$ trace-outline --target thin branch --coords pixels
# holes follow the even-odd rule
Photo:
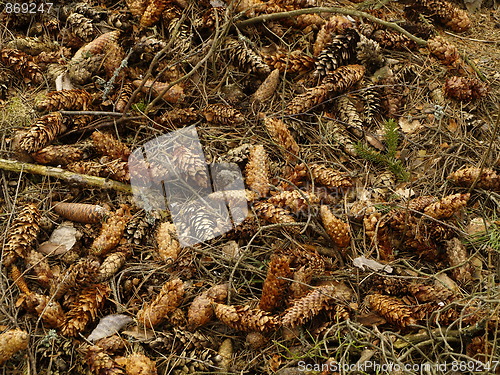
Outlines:
[[[29,173],[39,175],[54,177],[70,182],[97,187],[103,189],[109,189],[128,193],[132,192],[130,185],[100,177],[93,176],[75,173],[60,168],[21,162],[13,160],[0,159],[0,169],[20,173]]]
[[[117,116],[122,117],[124,114],[120,112],[100,111],[78,111],[60,110],[62,111],[58,111],[63,115],[84,115],[105,116]]]
[[[423,46],[427,46],[427,41],[415,36],[395,23],[382,20],[370,14],[357,10],[340,7],[316,7],[312,8],[308,8],[262,15],[234,23],[236,27],[241,28],[258,23],[263,23],[269,21],[285,18],[290,18],[305,14],[326,13],[336,13],[353,16],[354,17],[361,17],[382,25],[388,28],[391,28],[401,33],[416,43]]]

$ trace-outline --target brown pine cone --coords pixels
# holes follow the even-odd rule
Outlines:
[[[176,278],[165,283],[157,296],[150,302],[145,304],[137,314],[137,320],[143,327],[154,327],[163,321],[169,313],[173,312],[178,307],[182,301],[184,296],[184,291],[185,285],[180,279]]]
[[[454,31],[461,32],[468,30],[471,26],[471,22],[466,11],[457,8],[452,4],[445,0],[416,0],[412,6],[414,9],[432,17],[437,21],[445,25]]]
[[[294,161],[299,152],[299,147],[297,143],[290,132],[286,124],[282,120],[275,118],[268,117],[264,117],[264,122],[265,126],[269,133],[272,139],[276,142],[279,147],[283,148],[286,161]]]
[[[476,78],[471,78],[454,76],[448,79],[447,79],[444,85],[443,90],[446,95],[451,98],[460,101],[466,101],[466,102],[479,99],[486,96],[488,89],[486,85]]]
[[[220,321],[233,329],[246,332],[253,331],[264,332],[276,329],[278,325],[276,317],[270,315],[269,312],[258,309],[252,309],[248,306],[230,306],[219,303],[214,303],[214,308],[215,314]]]
[[[455,68],[459,68],[464,65],[463,61],[460,56],[458,50],[455,45],[449,42],[441,36],[437,36],[428,40],[427,47],[431,53],[433,55],[445,65]]]
[[[93,96],[85,90],[79,89],[68,90],[52,91],[47,93],[45,98],[36,106],[36,109],[40,111],[46,111],[51,112],[57,110],[88,110],[92,102]]]
[[[63,122],[63,116],[58,112],[53,112],[39,118],[35,123],[22,137],[19,144],[20,148],[30,153],[38,151],[48,145],[60,135],[68,129]]]
[[[273,255],[268,267],[267,275],[262,288],[262,293],[259,304],[259,309],[267,311],[272,311],[281,305],[280,304],[286,292],[286,288],[289,282],[285,278],[289,278],[292,272],[290,268],[290,257],[283,255]]]
[[[266,202],[257,202],[254,206],[257,216],[272,224],[287,224],[296,223],[295,219],[290,212],[284,209],[277,207],[270,203]],[[290,226],[286,225],[285,229],[290,232],[296,234],[300,233],[300,226]]]
[[[7,230],[6,235],[6,241],[3,252],[3,263],[5,267],[9,267],[14,262],[17,257],[25,257],[28,251],[36,240],[38,234],[40,230],[39,223],[41,219],[41,215],[35,204],[27,204],[26,206],[22,207]]]
[[[326,231],[334,243],[340,248],[344,248],[350,245],[351,239],[349,228],[349,224],[344,222],[336,217],[331,211],[328,206],[322,205],[320,209],[321,220]]]
[[[264,62],[260,56],[242,42],[234,39],[229,39],[225,41],[225,47],[227,50],[230,58],[234,64],[244,72],[249,73],[255,73],[265,75],[270,73],[270,69],[268,65]],[[237,10],[241,5],[241,4],[248,0],[240,1],[240,6],[237,7]]]
[[[84,151],[80,147],[69,145],[50,145],[30,155],[37,163],[57,166],[60,165],[66,165],[83,159],[85,155]]]
[[[244,117],[242,113],[234,108],[228,105],[222,104],[210,104],[204,109],[203,113],[207,121],[217,124],[226,125],[235,125],[240,124],[244,122]]]
[[[47,326],[53,328],[61,328],[66,320],[66,316],[63,309],[59,303],[52,298],[45,295],[38,294],[36,293],[32,293],[26,297],[25,301],[26,309],[30,312],[38,315]]]
[[[88,323],[92,322],[97,318],[99,311],[103,306],[106,300],[111,293],[111,288],[105,284],[97,284],[83,290],[77,298],[71,305],[71,308],[66,315],[67,319],[62,328],[62,334],[69,336],[75,336],[80,332],[84,330]]]
[[[29,55],[16,49],[2,49],[0,52],[0,61],[5,65],[13,70],[22,76],[25,82],[30,83],[28,82],[41,83],[43,79],[40,67],[34,62],[32,57]]]
[[[477,180],[476,187],[496,191],[500,191],[500,176],[494,170],[487,168],[483,168],[483,169],[475,167],[467,167],[456,171],[452,173],[447,178],[452,181],[456,184],[460,186],[469,187]]]
[[[167,262],[174,262],[177,258],[181,249],[179,242],[177,238],[177,233],[175,225],[169,222],[164,222],[159,225],[156,236],[157,247],[157,251],[162,261]]]
[[[274,69],[278,69],[281,73],[285,72],[290,73],[305,73],[313,69],[316,59],[305,54],[300,51],[293,51],[290,53],[277,53],[279,54],[265,56],[265,61],[270,67]]]
[[[12,357],[15,353],[28,347],[30,337],[28,333],[19,329],[14,329],[6,331],[0,334],[0,365],[2,365]]]
[[[126,262],[131,253],[130,249],[124,247],[120,247],[117,251],[109,255],[104,259],[99,268],[98,274],[96,278],[97,282],[102,282],[107,280],[114,276]]]
[[[74,221],[82,223],[97,223],[104,219],[109,213],[109,210],[99,205],[86,204],[80,203],[76,203],[60,202],[55,204],[54,211],[61,216],[68,220]]]
[[[127,206],[123,205],[120,209],[109,215],[105,222],[103,223],[100,234],[94,241],[89,249],[89,253],[96,256],[100,256],[104,255],[116,247],[119,243],[124,234],[125,229],[127,222],[131,219],[130,210]]]
[[[116,138],[112,134],[105,133],[98,131],[94,131],[91,136],[94,148],[96,149],[99,154],[104,155],[110,156],[114,159],[120,159],[126,162],[131,153],[129,147]]]
[[[459,193],[444,197],[438,202],[433,203],[428,206],[424,209],[424,213],[436,219],[444,219],[449,218],[454,215],[457,211],[466,206],[467,203],[470,197],[470,193],[463,194]]]
[[[331,168],[327,167],[323,165],[315,164],[308,165],[312,177],[315,182],[325,186],[333,189],[338,188],[347,188],[352,186],[352,182],[351,178],[344,173],[339,172]]]
[[[263,103],[274,95],[279,83],[279,77],[280,69],[274,69],[266,78],[252,96],[252,102],[257,103]]]
[[[316,38],[313,48],[313,55],[318,56],[323,49],[332,41],[334,35],[338,34],[342,34],[345,30],[353,26],[352,22],[345,17],[341,15],[332,15],[321,28],[318,32]]]
[[[289,103],[286,110],[286,114],[298,114],[303,113],[315,106],[324,102],[328,98],[343,93],[360,81],[365,73],[365,68],[361,65],[348,65],[346,66],[342,66],[333,72],[329,72],[323,81],[323,83],[315,87],[309,89],[304,93],[297,96]]]
[[[410,325],[416,324],[417,320],[414,318],[412,309],[397,298],[378,294],[372,294],[367,296],[368,303],[371,309],[385,318],[389,324],[393,324],[400,328],[405,328]]]
[[[319,203],[319,198],[312,193],[304,191],[298,190],[294,190],[292,191],[284,191],[273,196],[268,199],[267,198],[267,202],[290,211],[296,214],[304,213],[305,214],[308,212],[308,208],[315,205]]]
[[[78,287],[83,287],[95,282],[99,270],[100,264],[98,260],[92,257],[82,258],[77,262],[71,265],[67,271],[58,278],[57,283],[54,283],[50,294],[53,295],[54,300],[57,300],[67,293],[71,288]]]
[[[245,174],[246,178],[245,181],[250,190],[255,191],[261,197],[266,197],[269,192],[269,162],[267,154],[263,145],[255,145],[250,148],[249,159],[245,169]]]
[[[142,15],[140,21],[140,25],[142,28],[154,26],[152,25],[156,24],[160,20],[162,12],[164,11],[168,4],[168,0],[152,0],[147,3],[147,5]]]

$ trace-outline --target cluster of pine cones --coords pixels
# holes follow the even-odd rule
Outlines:
[[[209,193],[212,202],[246,201],[250,206],[248,217],[233,228],[223,232],[217,213],[186,206],[192,225],[188,228],[176,227],[166,213],[146,212],[132,203],[107,205],[89,198],[93,204],[58,202],[51,205],[28,203],[18,207],[7,230],[1,266],[20,293],[15,307],[54,332],[61,342],[75,337],[83,362],[95,374],[157,374],[157,367],[175,374],[206,372],[276,371],[281,365],[274,360],[267,364],[245,361],[236,332],[242,332],[252,355],[272,345],[271,334],[293,343],[305,329],[314,340],[328,334],[337,323],[349,321],[410,333],[419,324],[472,326],[481,321],[498,319],[482,305],[461,303],[457,285],[468,288],[477,273],[458,228],[471,194],[458,192],[444,197],[420,196],[388,210],[372,201],[352,202],[357,179],[341,165],[309,151],[314,146],[299,121],[323,128],[344,161],[357,158],[355,142],[378,144],[369,133],[380,121],[403,114],[407,78],[416,74],[412,69],[390,64],[382,49],[405,50],[416,47],[414,40],[374,22],[335,14],[306,14],[248,26],[235,33],[228,27],[237,14],[244,18],[316,6],[315,0],[244,0],[231,2],[201,1],[194,5],[182,0],[128,0],[121,4],[84,2],[58,6],[56,10],[30,18],[1,14],[0,19],[17,34],[29,25],[28,35],[9,40],[0,51],[0,85],[22,84],[28,91],[40,84],[51,88],[33,103],[38,118],[27,128],[13,130],[11,156],[20,160],[62,168],[70,172],[130,183],[132,174],[128,160],[134,148],[159,134],[194,124],[199,127],[202,142],[222,142],[221,150],[210,150],[212,163],[231,163],[243,171],[245,189]],[[385,21],[400,19],[399,26],[427,42],[428,52],[449,69],[450,75],[443,87],[445,95],[460,101],[475,101],[487,95],[487,87],[471,75],[455,47],[438,34],[433,23],[460,33],[472,26],[466,12],[443,0],[420,0],[393,14],[371,9],[368,13]],[[335,276],[342,265],[349,264],[361,243],[387,263],[405,253],[438,269],[451,269],[446,279],[419,278],[401,266],[391,275],[376,275],[364,270],[365,281],[357,289]],[[56,214],[75,225],[82,234],[70,248],[44,247],[36,243],[43,235],[40,225]],[[178,172],[196,188],[208,188],[207,164],[180,144],[173,152]],[[448,179],[459,187],[500,191],[500,178],[493,169],[468,167],[453,172]],[[90,332],[100,317],[125,311],[134,321],[89,343],[76,338]],[[0,364],[28,346],[32,332],[11,329],[0,335]],[[167,270],[167,278],[133,277],[136,262],[148,262]],[[158,174],[153,177],[166,180],[170,174],[153,160],[143,167]],[[468,352],[485,353],[488,342],[471,341]],[[200,238],[202,243],[183,249],[179,236]],[[273,43],[276,48],[262,48],[251,39],[253,34]],[[250,256],[246,250],[264,248],[266,253]],[[244,141],[225,142],[228,134]],[[217,83],[204,74],[213,69]],[[109,110],[124,116],[103,117]],[[201,74],[200,66],[214,65]],[[199,99],[212,89],[209,100]],[[213,239],[215,227],[223,234]],[[244,138],[251,127],[258,130]]]

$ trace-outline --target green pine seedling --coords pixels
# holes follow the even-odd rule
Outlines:
[[[369,147],[359,142],[355,146],[356,151],[359,156],[364,159],[376,163],[385,167],[399,179],[406,182],[410,177],[408,173],[400,160],[396,158],[396,153],[398,146],[399,136],[398,125],[393,119],[389,119],[384,125],[385,134],[384,135],[385,142],[387,146],[387,152],[383,154],[371,147]]]

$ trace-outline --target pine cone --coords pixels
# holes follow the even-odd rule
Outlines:
[[[461,77],[454,76],[446,80],[443,90],[446,95],[451,98],[460,101],[466,101],[466,102],[479,99],[486,96],[488,90],[486,85],[477,79],[473,78]]]
[[[459,239],[456,237],[446,242],[446,252],[448,259],[449,264],[451,268],[451,274],[454,279],[461,284],[465,284],[472,279],[472,274],[473,268],[469,261],[469,255],[465,246]]]
[[[316,38],[313,48],[313,55],[318,56],[322,50],[324,50],[327,45],[332,42],[333,36],[336,34],[342,34],[345,30],[350,28],[354,25],[346,17],[339,15],[332,15],[322,26],[318,32]]]
[[[485,335],[475,337],[467,344],[466,348],[466,352],[467,356],[484,363],[493,355],[493,349],[496,345],[494,343],[488,340],[487,334],[483,334]]]
[[[242,72],[249,73],[255,73],[259,74],[266,75],[270,73],[270,69],[268,65],[264,62],[260,56],[256,54],[253,50],[248,47],[242,42],[232,39],[228,39],[225,43],[225,47],[228,51],[229,56],[231,60]],[[240,3],[240,4],[245,1],[241,1]]]
[[[32,293],[28,286],[26,282],[26,280],[18,267],[14,264],[13,263],[10,267],[9,272],[9,276],[10,278],[23,294],[27,295],[31,295]]]
[[[277,328],[278,323],[275,317],[270,315],[268,312],[258,309],[252,309],[248,306],[230,306],[218,303],[214,303],[214,310],[217,317],[221,322],[233,329],[246,332],[253,331],[264,332],[273,330]]]
[[[207,121],[211,122],[215,124],[224,125],[235,125],[240,124],[244,122],[244,118],[243,114],[239,111],[228,105],[220,104],[210,104],[204,109],[203,113]]]
[[[278,69],[282,73],[286,72],[289,73],[306,73],[314,68],[314,66],[316,59],[305,54],[300,51],[294,51],[290,53],[280,53],[273,55],[265,56],[265,61],[270,67],[274,69]]]
[[[265,311],[272,311],[280,306],[289,282],[283,278],[289,278],[291,275],[290,264],[291,258],[285,255],[273,255],[268,267],[267,275],[262,288],[262,294],[260,299],[259,308]]]
[[[134,88],[133,84],[129,83],[128,83],[124,85],[123,86],[118,96],[115,107],[115,110],[119,112],[123,112],[129,101],[133,93],[134,89]]]
[[[436,219],[444,219],[449,218],[462,208],[465,207],[470,197],[470,193],[463,194],[459,193],[444,197],[438,202],[433,203],[428,206],[424,209],[424,213]]]
[[[342,93],[346,91],[361,80],[365,72],[365,68],[361,65],[350,65],[346,66],[342,66],[333,72],[329,72],[321,85],[309,89],[304,93],[297,96],[289,103],[286,110],[286,114],[299,114],[305,112],[315,106],[320,104],[328,98]]]
[[[150,302],[145,304],[137,314],[137,321],[142,325],[146,327],[154,327],[161,323],[166,316],[177,308],[183,300],[184,292],[184,283],[178,278],[169,281],[164,284],[159,294]]]
[[[116,360],[117,364],[125,367],[126,373],[128,375],[157,375],[156,363],[143,354],[139,353],[133,353],[125,357],[121,357]]]
[[[248,158],[251,150],[254,146],[248,143],[243,144],[230,150],[224,155],[217,159],[217,163],[223,163],[221,162],[230,163],[241,164],[245,162]]]
[[[337,120],[326,120],[323,124],[324,130],[325,128],[325,133],[329,135],[334,142],[339,145],[346,154],[353,156],[358,156],[355,147],[355,143],[351,134],[347,130],[345,125]]]
[[[102,338],[95,341],[95,345],[98,346],[104,350],[105,352],[113,354],[117,352],[122,351],[125,349],[126,342],[124,338],[120,337],[118,334],[114,334],[114,335]]]
[[[289,211],[275,206],[273,204],[266,202],[257,202],[254,206],[257,216],[272,224],[285,224],[296,223],[296,221]],[[294,234],[298,234],[300,231],[300,227],[296,226],[288,226],[288,225],[284,228],[288,231]]]
[[[410,283],[407,287],[407,291],[415,297],[420,303],[433,302],[449,302],[454,299],[454,295],[453,291],[444,286],[440,282],[436,281],[435,285],[424,285],[417,283]]]
[[[79,89],[68,90],[52,91],[47,93],[45,98],[36,106],[36,109],[40,111],[46,111],[51,112],[57,110],[88,110],[92,102],[93,96],[85,90]]]
[[[63,122],[62,115],[58,112],[53,112],[39,118],[35,123],[21,139],[19,146],[21,149],[30,153],[38,151],[48,145],[53,141],[67,129]]]
[[[265,116],[264,121],[265,126],[269,133],[272,139],[276,142],[279,147],[283,148],[286,160],[293,161],[298,154],[300,149],[298,145],[289,130],[287,126],[282,120],[276,118],[266,117]]]
[[[110,156],[114,159],[120,159],[126,162],[131,153],[129,147],[111,135],[107,133],[103,133],[99,131],[94,131],[91,136],[93,143],[94,148],[96,149],[99,154],[104,155]]]
[[[34,62],[32,57],[23,52],[16,49],[2,49],[0,52],[0,61],[5,65],[10,68],[15,72],[21,75],[26,83],[32,82],[37,84],[42,82],[43,78],[40,67]]]
[[[447,1],[443,0],[417,0],[412,7],[418,11],[420,11],[427,15],[431,16],[432,18],[448,27],[454,31],[461,32],[468,30],[471,26],[471,22],[467,14],[464,10],[459,9]]]
[[[328,234],[334,243],[340,248],[344,248],[350,245],[350,239],[349,226],[350,225],[335,217],[327,205],[322,205],[320,209],[321,218],[325,229]]]
[[[162,261],[167,262],[175,262],[179,254],[180,250],[180,246],[179,242],[177,238],[176,228],[174,224],[168,222],[164,222],[159,225],[156,236],[157,248],[158,253]]]
[[[95,161],[81,161],[68,164],[66,168],[70,171],[77,173],[108,178],[122,182],[130,182],[130,176],[128,168],[128,163],[121,160],[110,160],[109,157],[102,157],[99,162]]]
[[[180,18],[175,18],[170,21],[168,28],[171,39],[173,37],[174,39],[172,48],[175,53],[181,54],[185,53],[191,49],[193,41],[194,36],[190,26],[182,22],[179,27],[177,25],[180,21]],[[173,36],[173,31],[178,27],[177,34]]]
[[[338,120],[349,128],[354,135],[361,138],[364,134],[363,120],[361,119],[360,115],[355,107],[347,96],[340,96],[336,101],[335,106],[338,116]]]
[[[475,167],[467,167],[456,171],[452,173],[447,178],[452,181],[456,184],[460,186],[469,187],[477,180],[476,187],[489,190],[500,191],[500,177],[494,170],[487,168],[483,168],[483,169]]]
[[[406,328],[407,326],[416,324],[416,320],[413,316],[413,312],[411,308],[403,303],[398,298],[376,294],[372,294],[367,296],[368,303],[371,309],[385,318],[388,323],[395,325],[400,328]]]
[[[31,155],[36,162],[41,164],[45,164],[57,166],[60,165],[66,165],[83,159],[85,155],[83,151],[80,147],[69,145],[50,145],[32,154]]]
[[[73,34],[87,42],[93,39],[95,33],[94,26],[91,19],[88,18],[81,14],[77,13],[73,13],[68,16],[66,21],[67,25]]]
[[[163,126],[173,127],[177,127],[194,123],[198,119],[198,115],[194,108],[175,108],[165,112],[159,117],[154,120]]]
[[[298,190],[294,190],[292,191],[285,191],[272,196],[266,201],[278,207],[283,208],[292,212],[296,214],[304,213],[305,215],[308,211],[308,209],[311,205],[315,205],[319,203],[319,199],[315,194],[304,191]]]
[[[54,300],[57,300],[67,293],[71,288],[78,287],[83,287],[95,282],[96,278],[98,274],[100,265],[99,261],[90,257],[80,259],[77,263],[72,264],[64,274],[60,276],[56,283],[54,283],[50,294],[53,295]]]
[[[70,311],[66,314],[67,320],[63,326],[62,331],[63,334],[69,336],[75,336],[80,332],[84,330],[88,323],[94,321],[97,317],[99,311],[103,306],[106,300],[111,293],[111,288],[104,284],[97,284],[83,290],[76,300],[72,303]]]
[[[246,17],[253,17],[256,13],[260,13],[265,12],[268,6],[269,5],[260,0],[241,0],[237,2],[234,2],[236,6],[235,9],[238,12],[245,12]]]
[[[131,217],[129,208],[125,205],[110,215],[102,225],[101,231],[98,237],[94,241],[89,250],[89,254],[97,256],[101,256],[106,254],[117,246],[124,234],[125,228],[127,223]]]
[[[325,186],[333,189],[338,188],[347,188],[352,186],[352,182],[350,178],[344,173],[339,172],[331,168],[327,167],[323,165],[315,164],[309,164],[308,166],[314,181],[315,182]],[[308,173],[305,175],[308,176]]]
[[[357,44],[356,49],[356,57],[363,66],[365,66],[368,72],[373,72],[385,65],[386,60],[380,50],[380,46],[378,42],[374,40],[368,38],[360,33],[360,40]],[[364,94],[363,90],[360,94]]]
[[[245,169],[246,180],[245,181],[250,190],[257,192],[262,197],[268,196],[269,190],[269,163],[267,153],[262,145],[253,145],[250,149],[248,162]]]
[[[390,30],[377,30],[373,33],[372,37],[378,44],[384,48],[401,51],[407,50],[411,50],[416,48],[416,43],[401,33]]]
[[[18,351],[26,349],[28,346],[30,337],[28,333],[22,330],[18,329],[7,330],[7,331],[0,334],[0,365],[4,364],[7,361]]]
[[[357,31],[353,29],[346,29],[344,34],[336,35],[332,40],[319,54],[314,74],[319,77],[324,77],[329,72],[335,71],[338,67],[349,64],[355,58],[357,53],[356,50],[357,45],[360,40],[360,37]]]
[[[84,60],[90,56],[101,55],[99,54],[105,53],[107,48],[110,43],[116,43],[120,35],[120,31],[112,31],[103,34],[98,37],[91,42],[85,45],[78,50],[73,56],[69,64],[70,66],[80,61]]]
[[[166,89],[168,90],[163,94],[162,99],[169,103],[175,104],[183,101],[185,97],[183,86],[179,84],[176,84],[170,87],[171,84],[157,81],[156,82],[152,79],[148,79],[142,87],[141,91],[147,94],[153,93],[155,97],[158,96]],[[136,88],[141,87],[142,83],[142,80],[134,80],[132,83]]]
[[[263,103],[274,95],[279,83],[279,77],[280,69],[274,69],[266,78],[252,96],[252,102],[257,103]]]
[[[34,243],[40,230],[39,223],[41,219],[41,215],[35,204],[27,204],[19,211],[6,233],[6,242],[3,251],[3,266],[8,267],[14,262],[17,257],[25,257],[28,251]]]
[[[74,221],[82,223],[97,223],[104,219],[109,213],[109,210],[99,205],[95,205],[79,203],[75,203],[59,202],[54,207],[54,211],[61,216],[68,220]]]
[[[47,296],[35,293],[34,293],[27,296],[25,300],[26,309],[31,312],[37,314],[48,327],[55,328],[61,328],[66,321],[66,317],[62,307],[58,302]]]
[[[445,65],[455,68],[459,68],[464,65],[456,46],[449,42],[441,36],[436,36],[428,41],[427,47],[432,55],[433,55]]]
[[[200,207],[199,203],[195,201],[194,203],[190,204],[183,208],[176,218],[176,224],[178,231],[179,239],[183,246],[187,244],[193,244],[206,241],[218,235],[228,227],[226,222],[219,226],[217,213],[210,209],[204,205]]]
[[[95,374],[104,375],[125,375],[125,371],[115,361],[112,357],[105,353],[103,349],[97,345],[93,345],[86,348],[85,353],[86,361],[89,366],[91,371]]]
[[[106,257],[101,264],[99,268],[98,274],[96,278],[97,282],[103,282],[109,279],[117,273],[123,266],[126,262],[131,253],[130,249],[121,248],[119,249],[124,251],[118,251],[111,254]]]
[[[410,200],[408,203],[408,208],[411,210],[420,211],[418,212],[423,212],[425,208],[431,204],[435,203],[437,200],[437,198],[433,196],[420,196]]]
[[[201,187],[205,188],[209,186],[209,181],[206,163],[202,154],[195,153],[185,146],[177,146],[172,153],[172,163],[178,171]]]
[[[164,11],[168,4],[168,0],[150,0],[141,16],[140,23],[141,28],[150,27],[157,23],[160,20],[162,12]]]
[[[135,214],[132,218],[127,224],[126,229],[124,234],[126,238],[129,243],[139,245],[146,238],[150,231],[150,228],[154,225],[155,218],[150,217],[144,210],[140,212]]]
[[[227,298],[228,290],[228,284],[220,284],[212,287],[195,297],[188,310],[188,328],[192,331],[209,322],[214,317],[214,312],[212,304],[215,302],[220,303],[224,302]]]
[[[48,263],[46,256],[34,250],[30,250],[25,259],[26,265],[32,269],[36,276],[37,282],[45,288],[50,289],[54,281],[54,275]]]
[[[147,0],[126,0],[126,4],[132,15],[138,17],[143,15],[145,11],[149,1]]]
[[[333,284],[316,288],[303,297],[295,301],[292,306],[285,311],[282,320],[282,324],[287,327],[295,327],[304,323],[319,314],[322,310],[329,309],[331,305],[337,302],[343,302],[350,297],[350,293],[345,286],[339,289],[339,284]]]

